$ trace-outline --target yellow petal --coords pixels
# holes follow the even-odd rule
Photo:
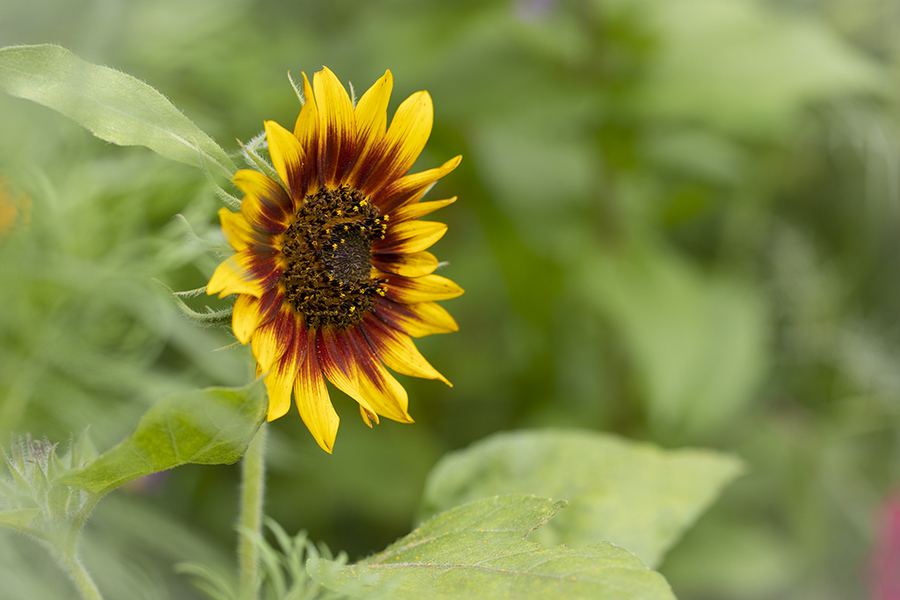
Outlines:
[[[366,180],[360,182],[360,190],[365,195],[371,194],[408,172],[426,144],[431,132],[433,121],[433,107],[431,98],[427,92],[420,91],[407,98],[398,108],[386,134],[381,158]]]
[[[372,203],[380,208],[383,213],[390,213],[396,209],[407,204],[418,202],[426,192],[436,181],[454,170],[461,163],[461,156],[458,156],[444,163],[441,167],[405,176],[392,182],[388,182],[385,188],[374,193],[371,199]]]
[[[302,419],[318,444],[328,453],[332,451],[339,423],[339,418],[331,403],[321,370],[317,360],[314,348],[314,331],[309,331],[307,339],[307,346],[308,350],[299,370],[294,386],[294,395],[298,410]]]
[[[317,339],[317,346],[320,368],[327,379],[337,388],[355,400],[370,412],[376,412],[367,399],[359,390],[357,359],[344,332],[339,333],[329,328],[318,330]]]
[[[284,269],[279,260],[281,256],[279,251],[269,246],[253,245],[238,252],[219,265],[213,274],[207,287],[207,294],[221,292],[220,297],[234,293],[244,293],[259,296],[272,288],[279,281]]]
[[[371,376],[360,376],[360,388],[363,394],[370,400],[370,404],[375,408],[376,413],[395,421],[403,423],[413,423],[414,421],[408,413],[408,396],[405,389],[378,361],[372,361]]]
[[[438,267],[438,259],[432,254],[428,252],[417,252],[410,254],[373,254],[372,259],[373,266],[382,271],[392,273],[406,277],[419,277],[430,274]]]
[[[259,232],[275,235],[284,232],[289,225],[293,215],[293,203],[284,188],[260,172],[246,169],[237,172],[233,178],[234,184],[244,192],[245,196],[241,204],[241,213],[253,229]]]
[[[273,121],[265,121],[265,128],[269,151],[272,163],[295,203],[299,202],[306,194],[306,189],[303,164],[304,158],[302,146],[294,135]]]
[[[346,178],[348,185],[354,188],[358,187],[360,179],[365,178],[383,151],[382,144],[385,134],[387,119],[386,111],[392,88],[392,73],[388,70],[362,97],[357,104],[355,110],[357,129],[357,158],[351,171]]]
[[[369,428],[373,428],[373,424],[379,424],[379,418],[377,414],[370,412],[361,405],[359,405],[360,414],[364,422]]]
[[[292,373],[279,369],[280,361],[266,376],[264,382],[267,389],[268,398],[267,421],[271,422],[283,416],[288,412],[291,402],[291,394],[296,376],[296,372]]]
[[[277,285],[263,294],[260,298],[258,309],[259,313],[259,322],[257,326],[266,324],[279,314],[280,310],[283,308],[285,292],[281,285]]]
[[[227,259],[218,266],[211,277],[206,290],[208,295],[219,293],[220,298],[230,294],[247,294],[258,297],[264,292],[264,281],[254,275],[251,270],[248,250],[243,250]]]
[[[416,278],[407,278],[400,276],[390,275],[386,276],[386,295],[389,299],[406,304],[412,304],[430,301],[454,298],[463,294],[464,290],[452,281],[441,276],[433,274]]]
[[[413,337],[422,337],[433,334],[446,333],[458,331],[459,327],[450,314],[442,307],[434,302],[424,302],[411,305],[401,304],[385,298],[379,298],[374,308],[375,315],[387,325]]]
[[[242,294],[237,297],[234,304],[232,316],[232,328],[235,335],[241,344],[247,344],[250,340],[252,335],[259,323],[260,315],[258,310],[260,302],[258,298],[246,294]]]
[[[314,74],[313,87],[317,103],[318,115],[318,143],[317,166],[320,182],[327,187],[336,188],[340,185],[345,169],[355,156],[356,144],[356,124],[351,101],[346,91],[334,74],[326,67]]]
[[[237,251],[240,251],[255,243],[260,243],[259,236],[254,236],[254,231],[250,225],[241,213],[233,213],[226,208],[221,208],[218,212],[220,218],[222,230],[228,244]]]
[[[303,73],[303,93],[305,102],[297,119],[294,130],[294,134],[300,143],[308,163],[314,163],[314,159],[317,155],[318,121],[318,110],[315,95],[305,73]]]
[[[423,251],[431,246],[445,234],[448,228],[446,224],[432,221],[409,221],[401,223],[389,225],[385,239],[376,241],[373,245],[373,253],[411,253]]]
[[[390,213],[390,222],[394,224],[419,218],[455,202],[457,197],[436,201],[414,203],[405,205]]]
[[[267,420],[271,421],[285,415],[290,407],[291,393],[298,375],[300,366],[304,359],[307,351],[307,339],[305,327],[295,321],[294,324],[296,328],[295,335],[291,336],[291,341],[283,356],[275,362],[265,379],[269,400]]]
[[[250,342],[252,335],[257,328],[268,323],[277,316],[282,307],[284,299],[284,291],[278,285],[263,294],[259,299],[245,295],[239,295],[235,303],[233,311],[233,330],[235,335],[242,344]]]
[[[278,315],[268,323],[257,328],[252,337],[251,348],[262,372],[267,372],[271,370],[276,361],[280,359],[291,346],[297,331],[296,318],[289,306],[283,306]]]
[[[409,336],[383,324],[378,318],[368,315],[365,322],[365,326],[361,328],[366,340],[373,351],[389,368],[403,374],[427,379],[440,380],[452,387],[451,383],[432,366],[417,349]]]
[[[359,371],[359,390],[373,408],[376,413],[396,421],[411,424],[413,420],[408,413],[408,395],[405,389],[386,369],[377,358],[373,356],[371,349],[361,334],[355,333],[350,335],[353,342]]]

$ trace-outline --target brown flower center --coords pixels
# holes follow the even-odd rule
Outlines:
[[[376,294],[384,295],[384,287],[380,280],[371,278],[371,250],[373,241],[385,237],[386,219],[359,191],[343,186],[337,189],[324,188],[315,194],[306,197],[296,214],[294,223],[286,231],[282,252],[288,264],[281,280],[286,290],[286,298],[296,311],[304,316],[308,328],[330,327],[344,329],[360,321],[374,306]]]

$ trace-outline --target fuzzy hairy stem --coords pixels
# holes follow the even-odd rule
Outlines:
[[[262,533],[262,523],[265,480],[265,449],[267,426],[263,424],[250,444],[242,460],[242,480],[238,554],[239,564],[239,599],[244,600],[257,600],[260,581],[259,572],[259,551],[256,540]]]
[[[103,600],[102,595],[88,572],[77,556],[74,552],[57,552],[57,559],[60,565],[70,578],[81,595],[84,600]]]

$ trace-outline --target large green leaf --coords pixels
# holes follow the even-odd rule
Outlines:
[[[358,597],[378,597],[382,594],[394,600],[427,598],[433,600],[465,598],[469,600],[511,598],[521,600],[554,598],[604,600],[634,600],[675,599],[662,575],[648,569],[632,554],[609,543],[578,549],[542,546],[524,538],[548,522],[566,503],[527,495],[507,495],[482,499],[456,508],[436,516],[380,553],[356,564],[342,567],[330,561],[314,558],[308,562],[307,569],[324,587]]]
[[[265,390],[260,380],[244,388],[214,388],[173,394],[152,407],[142,418],[134,432],[118,445],[76,471],[61,478],[61,483],[101,494],[109,491],[139,477],[189,463],[202,464],[229,464],[237,461],[243,454],[265,417],[267,408]]]
[[[131,76],[110,68],[86,62],[64,48],[52,45],[0,47],[0,89],[11,95],[33,101],[51,108],[69,117],[101,139],[120,145],[143,145],[168,158],[194,166],[217,165],[229,178],[237,168],[222,148],[183,114],[155,89]]]
[[[607,540],[634,553],[648,566],[657,566],[666,551],[717,495],[721,489],[740,472],[740,463],[731,457],[710,451],[696,450],[665,451],[651,445],[633,443],[612,436],[582,431],[537,430],[498,434],[467,449],[447,455],[433,470],[426,484],[422,515],[427,516],[474,499],[498,494],[531,493],[568,501],[570,507],[537,533],[534,539],[546,545],[564,544],[579,548]]]

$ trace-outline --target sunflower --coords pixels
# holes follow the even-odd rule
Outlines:
[[[392,76],[389,70],[354,104],[332,71],[324,68],[309,81],[303,74],[304,103],[292,133],[273,121],[264,122],[270,159],[280,182],[254,170],[239,170],[232,180],[244,194],[239,213],[219,210],[224,235],[236,253],[219,265],[208,283],[207,294],[236,295],[232,318],[233,333],[242,344],[250,343],[259,375],[264,374],[269,399],[268,420],[278,419],[289,411],[292,393],[301,417],[319,445],[331,453],[339,423],[324,380],[358,401],[363,420],[370,426],[382,417],[411,424],[406,391],[385,367],[402,374],[448,382],[418,351],[410,338],[458,330],[456,322],[436,301],[459,296],[464,291],[449,279],[433,274],[439,262],[427,249],[445,234],[446,224],[416,220],[456,200],[420,201],[429,187],[460,164],[459,155],[437,168],[407,175],[430,135],[434,111],[429,94],[421,90],[400,104],[388,129],[386,111],[392,87]]]

